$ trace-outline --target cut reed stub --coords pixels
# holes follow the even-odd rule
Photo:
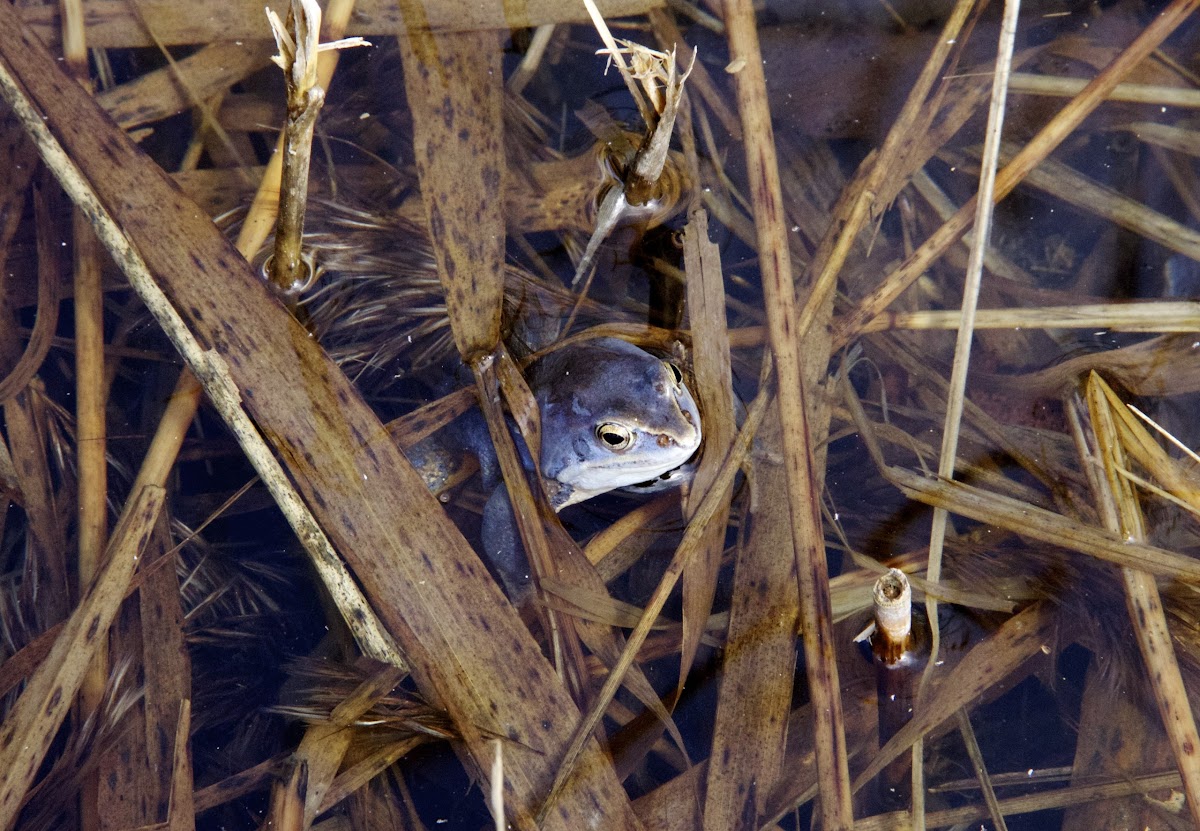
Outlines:
[[[901,664],[909,647],[912,628],[912,603],[911,586],[905,574],[897,569],[891,569],[876,581],[873,591],[875,615],[875,634],[871,641],[872,653],[889,668]]]

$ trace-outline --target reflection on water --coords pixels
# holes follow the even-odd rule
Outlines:
[[[1197,446],[1199,226],[1195,124],[1197,23],[1189,18],[1073,129],[1047,141],[1062,107],[1152,25],[1165,3],[1028,3],[1021,15],[1003,135],[1003,164],[1041,147],[1039,161],[998,205],[986,255],[953,487],[924,476],[937,468],[971,236],[945,230],[973,212],[1001,8],[975,10],[948,36],[949,3],[764,3],[759,32],[799,309],[812,457],[820,484],[837,680],[851,783],[878,761],[885,773],[853,799],[860,828],[908,827],[907,750],[880,759],[875,669],[852,641],[868,619],[869,588],[882,562],[910,573],[918,602],[937,596],[940,645],[934,669],[906,680],[922,732],[928,827],[993,825],[966,744],[975,741],[1010,829],[1186,827],[1175,752],[1196,730],[1181,716],[1168,736],[1159,713],[1189,711],[1169,678],[1195,689],[1199,665],[1194,464],[1181,448]],[[271,783],[295,752],[335,741],[329,828],[485,827],[490,762],[469,751],[499,738],[515,781],[562,755],[580,712],[586,712],[678,552],[704,486],[761,390],[768,330],[761,274],[764,258],[735,87],[744,78],[726,43],[722,8],[673,0],[667,8],[609,21],[615,35],[657,49],[679,37],[680,67],[697,51],[662,176],[631,186],[648,129],[626,85],[606,68],[597,31],[583,22],[507,30],[503,37],[503,345],[518,363],[579,333],[635,340],[658,375],[609,377],[584,340],[554,379],[530,377],[544,430],[574,429],[608,455],[583,458],[587,483],[630,447],[652,457],[676,440],[646,415],[648,398],[678,384],[699,402],[710,455],[561,510],[527,510],[524,521],[547,527],[551,564],[521,556],[520,528],[495,503],[501,467],[454,338],[469,324],[446,315],[444,239],[489,226],[422,201],[422,189],[473,194],[482,183],[439,173],[413,150],[414,121],[391,19],[362,8],[350,27],[376,45],[343,58],[317,129],[306,239],[319,279],[294,309],[406,449],[488,570],[509,589],[540,573],[541,593],[516,593],[516,609],[558,671],[579,710],[543,713],[556,731],[533,764],[511,721],[464,725],[445,684],[471,684],[434,632],[394,632],[398,643],[429,650],[411,678],[363,660],[264,489],[249,466],[212,411],[201,408],[168,487],[172,542],[158,543],[178,571],[179,607],[148,627],[149,590],[118,617],[97,728],[70,725],[51,748],[18,828],[104,827],[116,794],[83,783],[96,770],[138,796],[113,827],[161,824],[172,788],[186,788],[186,767],[171,777],[171,747],[181,698],[191,699],[188,748],[199,828],[258,828],[269,812]],[[710,560],[690,563],[596,733],[612,761],[613,791],[649,829],[806,827],[829,815],[836,771],[816,768],[813,745],[828,736],[808,705],[814,674],[801,657],[789,487],[778,424],[768,415],[724,506],[706,523]],[[68,302],[36,382],[5,402],[4,639],[0,674],[67,613],[45,600],[47,579],[73,586],[76,506],[74,306]],[[285,110],[277,68],[216,71],[203,48],[188,59],[197,105],[167,106],[144,78],[170,71],[131,35],[97,28],[93,67],[110,110],[141,101],[153,131],[143,145],[225,228],[235,229]],[[116,269],[105,266],[110,507],[119,508],[174,382],[179,361]],[[65,200],[34,223],[31,209],[7,246],[6,366],[14,365],[36,320],[39,277],[66,283],[72,265],[43,244],[67,235]],[[704,317],[696,305],[703,276],[682,242],[690,212],[702,207],[719,252],[725,307]],[[736,425],[704,408],[728,387],[690,358],[727,337]],[[228,37],[159,9],[142,11],[176,50]],[[626,201],[594,258],[584,297],[570,283],[613,192]],[[924,582],[935,505],[950,510],[938,588]],[[521,686],[524,657],[480,636],[480,658]],[[469,135],[480,108],[460,110],[432,154]],[[177,647],[165,673],[143,640],[156,631]],[[1150,641],[1150,631],[1158,591],[1171,639]],[[330,785],[312,756],[309,784]],[[542,470],[550,496],[569,484]],[[838,232],[858,222],[862,230],[839,247]],[[23,183],[0,213],[24,206]],[[545,797],[551,781],[520,785]]]

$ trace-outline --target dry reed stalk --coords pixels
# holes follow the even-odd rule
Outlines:
[[[76,209],[72,214],[76,384],[76,438],[78,537],[77,570],[79,585],[90,585],[98,572],[107,541],[108,524],[106,398],[104,355],[103,297],[101,281],[101,247],[85,216]],[[63,18],[63,55],[69,72],[90,92],[93,88],[89,76],[82,0],[65,0],[60,4]],[[92,716],[99,710],[109,678],[109,645],[102,642],[81,685],[79,703],[81,718]],[[99,828],[100,771],[84,778],[81,797],[81,827],[89,831]]]
[[[963,291],[960,323],[958,327],[939,454],[938,475],[945,479],[953,479],[963,413],[972,342],[974,337],[974,321],[982,279],[985,254],[989,244],[997,170],[1000,156],[1008,77],[1011,69],[1021,0],[1006,0],[999,36],[974,220],[975,236],[972,242]],[[932,518],[926,580],[935,585],[941,579],[942,555],[949,513],[943,509],[935,508]],[[922,689],[927,685],[938,663],[940,647],[940,633],[937,596],[926,595],[926,610],[931,638],[929,659],[920,682]],[[919,739],[913,746],[912,792],[914,828],[924,828],[923,748]]]
[[[927,505],[944,508],[952,513],[1002,528],[1024,537],[1070,549],[1125,567],[1140,569],[1157,575],[1176,577],[1192,580],[1200,579],[1200,562],[1190,557],[1143,543],[1130,542],[1116,535],[1021,501],[991,493],[957,482],[931,479],[899,468],[888,467],[884,475],[908,497]]]
[[[259,0],[198,0],[185,8],[170,0],[139,0],[135,9],[124,0],[89,0],[87,20],[89,42],[96,48],[137,48],[157,45],[138,18],[148,21],[162,43],[169,46],[241,40],[250,41],[264,39],[262,24],[264,3]],[[581,4],[565,4],[555,0],[529,0],[518,10],[498,0],[454,0],[429,4],[428,25],[440,31],[504,30],[555,23],[582,23],[589,19]],[[357,35],[392,35],[406,24],[404,14],[394,0],[364,0],[348,34]],[[55,4],[20,7],[20,18],[48,46],[55,47],[62,41]],[[601,11],[609,19],[644,14],[657,3],[652,0],[597,0]],[[284,0],[273,0],[268,4],[277,11],[284,6]]]
[[[1051,328],[1103,329],[1118,332],[1141,332],[1146,333],[1195,332],[1200,318],[1200,301],[1148,301],[1142,302],[1088,304],[1026,308],[980,309],[975,314],[974,329]],[[893,330],[948,330],[957,328],[962,316],[958,311],[925,310],[912,312],[885,311],[864,327],[863,333]],[[752,334],[752,329],[739,330],[739,344],[745,344]]]
[[[248,261],[253,258],[262,247],[274,226],[278,210],[281,187],[284,136],[282,132],[277,140],[274,152],[268,162],[257,191],[238,235],[236,247]],[[348,23],[356,6],[356,0],[331,0],[324,13],[325,25],[332,38],[338,41],[346,32]],[[317,85],[324,89],[328,88],[337,67],[339,52],[334,50],[317,57]]]
[[[1138,36],[1133,42],[1056,115],[996,176],[994,200],[1003,199],[1087,117],[1137,64],[1160,45],[1200,4],[1200,0],[1174,0]],[[949,221],[944,224],[877,287],[860,301],[856,309],[840,321],[835,332],[835,342],[839,347],[851,341],[868,321],[885,309],[969,228],[975,212],[974,197]]]
[[[810,424],[810,403],[801,370],[799,334],[787,230],[765,82],[753,8],[747,0],[728,0],[724,7],[731,60],[744,65],[736,75],[738,107],[743,123],[747,170],[753,204],[771,350],[776,369],[784,461],[800,592],[802,638],[815,720],[818,766],[822,776],[822,818],[828,829],[848,829],[854,824],[837,667],[833,650],[827,568],[820,510],[821,484],[817,477],[814,442],[814,424]]]
[[[1177,771],[1068,787],[1047,792],[998,800],[998,807],[1001,813],[1008,816],[1067,808],[1071,806],[1131,796],[1144,796],[1163,789],[1178,788],[1181,780]],[[973,823],[987,818],[986,808],[979,804],[927,813],[928,824],[932,827],[950,827]],[[856,831],[907,831],[910,827],[907,811],[861,819],[856,825]]]
[[[0,829],[13,829],[23,799],[56,733],[73,701],[94,654],[104,641],[158,517],[166,494],[160,487],[147,487],[135,492],[112,535],[106,557],[88,591],[68,620],[45,661],[32,676],[0,728]]]
[[[1159,711],[1179,769],[1193,822],[1200,826],[1200,739],[1154,576],[1142,570],[1124,567],[1122,573],[1127,607]],[[1093,443],[1105,477],[1094,479],[1100,487],[1095,495],[1101,516],[1108,531],[1131,542],[1144,541],[1146,536],[1143,516],[1133,486],[1120,472],[1128,466],[1111,410],[1125,406],[1095,372],[1088,377],[1085,392],[1093,433],[1088,444]]]
[[[1200,108],[1200,91],[1176,87],[1135,83],[1119,83],[1107,95],[1107,100],[1144,104],[1165,107]],[[1030,73],[1012,73],[1010,80],[1010,90],[1020,93],[1073,98],[1087,85],[1087,79],[1041,75]]]
[[[350,45],[365,45],[364,41],[339,41],[329,44],[319,44],[321,13],[314,0],[291,0],[286,26],[273,11],[268,11],[268,17],[279,53],[271,59],[283,70],[286,89],[287,117],[277,155],[282,161],[278,207],[273,250],[268,276],[277,290],[286,294],[300,293],[315,281],[315,266],[303,257],[301,247],[307,203],[308,182],[313,138],[317,116],[324,102],[325,90],[317,82],[317,53],[323,47],[335,49]]]

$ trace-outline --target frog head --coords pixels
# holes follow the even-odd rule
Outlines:
[[[653,480],[684,464],[696,452],[702,437],[698,410],[678,367],[624,341],[613,338],[599,338],[561,348],[535,362],[526,373],[539,406],[542,428],[541,470],[555,511],[606,492]]]

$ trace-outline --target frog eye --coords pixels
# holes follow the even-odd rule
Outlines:
[[[663,364],[668,368],[672,375],[675,383],[678,385],[683,383],[684,378],[682,372],[678,366],[669,361],[663,361]]]
[[[596,436],[607,449],[618,452],[626,450],[632,443],[633,436],[629,428],[614,422],[605,422],[598,425],[595,429]]]

